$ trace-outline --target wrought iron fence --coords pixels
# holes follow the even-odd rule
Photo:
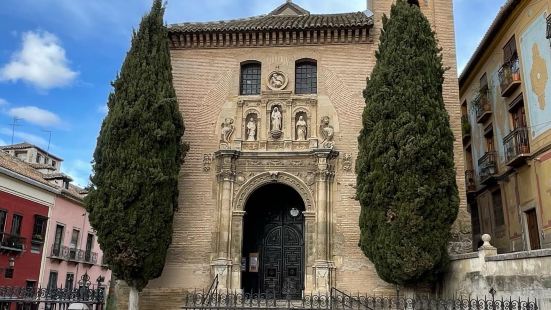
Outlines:
[[[32,288],[10,287],[0,287],[0,310],[13,310],[17,309],[32,310],[36,309],[55,310],[60,310],[67,309],[72,304],[78,303],[87,305],[90,310],[102,310],[105,299],[105,289],[99,281],[97,286],[93,286],[89,280],[89,276],[86,274],[81,277],[78,288]]]
[[[52,257],[64,260],[80,262],[92,264],[97,264],[98,259],[98,255],[96,252],[88,251],[83,250],[72,247],[62,246],[58,244],[53,244],[51,252],[51,257]]]
[[[502,66],[498,72],[498,76],[500,81],[500,87],[502,92],[505,92],[510,85],[514,82],[520,81],[520,70],[519,61],[518,57],[514,57],[514,58],[507,62]]]
[[[495,175],[496,173],[497,175],[497,153],[494,151],[490,151],[492,152],[487,152],[480,158],[478,162],[480,174],[480,181],[482,182],[490,177]]]
[[[16,251],[21,251],[24,249],[25,245],[26,238],[24,238],[18,235],[14,235],[7,233],[1,232],[0,235],[0,246],[3,248],[10,249]]]
[[[185,295],[183,309],[276,309],[280,310],[287,309],[308,309],[312,310],[331,309],[396,310],[539,310],[536,300],[525,299],[501,298],[488,297],[482,298],[455,298],[447,299],[429,298],[385,297],[380,297],[356,294],[351,296],[337,289],[333,288],[330,294],[316,294],[304,295],[301,299],[295,300],[287,299],[283,300],[275,298],[275,294],[266,293],[262,294],[253,294],[233,292],[218,292],[211,294],[204,292],[191,292]]]

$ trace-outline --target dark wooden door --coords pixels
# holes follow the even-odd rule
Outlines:
[[[540,244],[539,235],[539,231],[537,221],[537,216],[536,211],[537,210],[533,209],[526,212],[529,239],[530,245],[530,249],[532,250],[536,250],[541,248]]]
[[[303,215],[299,213],[296,217],[291,216],[290,212],[290,208],[283,208],[279,210],[268,212],[264,232],[260,271],[261,275],[262,291],[269,294],[275,294],[277,298],[300,298],[303,290],[304,268]]]

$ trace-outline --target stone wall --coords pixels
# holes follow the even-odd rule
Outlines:
[[[537,299],[539,309],[551,309],[551,249],[519,252],[497,255],[497,249],[489,244],[489,234],[482,237],[487,241],[477,252],[454,256],[442,284],[442,296],[461,296],[474,298],[487,296],[491,298],[489,292],[492,288],[496,290],[496,298]]]

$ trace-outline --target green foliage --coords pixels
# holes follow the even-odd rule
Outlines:
[[[117,78],[113,85],[114,89],[108,100],[109,113],[103,121],[94,156],[92,183],[86,201],[87,208],[90,213],[90,220],[97,233],[107,263],[118,278],[124,280],[131,286],[141,290],[147,285],[148,281],[161,275],[164,266],[167,250],[171,242],[173,215],[177,207],[179,169],[188,147],[181,141],[184,131],[182,116],[179,111],[173,86],[167,29],[163,23],[164,9],[160,0],[155,0],[151,12],[143,18],[138,31],[133,34],[132,44]]]
[[[450,236],[450,229],[457,216],[459,203],[453,158],[453,136],[442,96],[443,70],[441,52],[429,23],[417,6],[398,0],[391,10],[390,18],[384,17],[379,49],[376,55],[377,62],[364,92],[366,104],[363,114],[363,126],[359,138],[359,154],[356,167],[357,177],[357,197],[361,204],[360,226],[361,234],[359,245],[367,257],[373,262],[380,277],[387,282],[404,285],[434,280],[448,263],[447,246]]]

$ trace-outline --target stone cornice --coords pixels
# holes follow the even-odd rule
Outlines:
[[[173,32],[169,33],[170,45],[171,49],[205,49],[228,48],[259,47],[279,47],[309,45],[360,44],[368,44],[373,42],[370,33],[371,26],[353,27],[345,28],[307,29],[299,29],[268,31],[223,32],[218,33],[214,32],[195,32],[191,33],[181,32]]]

